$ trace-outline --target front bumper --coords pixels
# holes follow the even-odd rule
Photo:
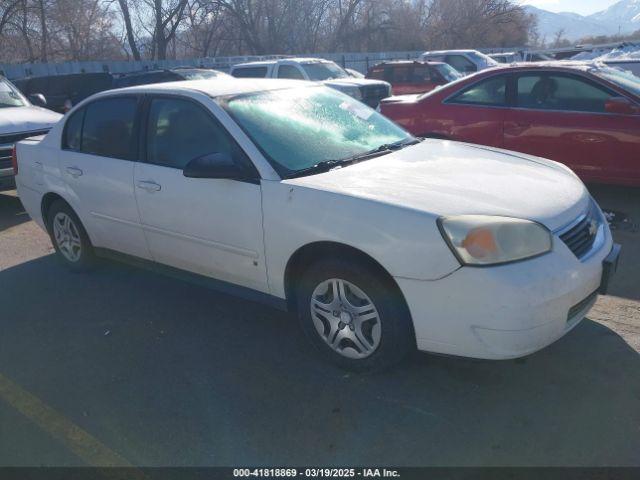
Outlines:
[[[15,180],[13,170],[13,168],[6,168],[4,169],[0,169],[0,191],[12,190],[16,188]]]
[[[606,285],[613,269],[610,258],[604,263],[611,252],[615,252],[615,265],[620,247],[614,246],[609,232],[606,228],[604,243],[586,259],[580,262],[562,242],[555,242],[553,250],[545,255],[521,262],[485,268],[463,267],[442,279],[434,281],[424,281],[402,278],[395,278],[404,294],[412,315],[418,349],[425,351],[484,359],[506,359],[524,356],[547,346],[567,333],[579,323],[596,301],[598,292]]]

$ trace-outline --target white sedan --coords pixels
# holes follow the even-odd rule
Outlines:
[[[578,324],[606,286],[616,266],[619,252],[601,212],[580,180],[567,168],[555,162],[494,149],[438,140],[418,140],[377,112],[333,89],[294,81],[223,79],[142,86],[100,93],[77,105],[47,136],[18,143],[16,165],[19,196],[32,218],[48,231],[61,260],[74,270],[87,270],[100,255],[130,259],[209,283],[214,287],[297,312],[303,329],[322,354],[348,368],[363,369],[392,365],[414,349],[478,358],[503,359],[524,356],[554,342]]]

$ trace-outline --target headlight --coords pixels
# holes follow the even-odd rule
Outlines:
[[[464,215],[438,219],[442,234],[452,250],[462,264],[473,265],[492,265],[520,260],[536,256],[551,250],[552,243],[551,234],[547,228],[540,224],[532,221],[508,217],[473,215]]]
[[[344,93],[358,100],[362,100],[362,95],[361,91],[359,87],[345,87],[341,89]]]

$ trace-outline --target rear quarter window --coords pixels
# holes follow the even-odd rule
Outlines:
[[[64,128],[62,148],[66,150],[81,151],[81,138],[85,109],[83,108],[73,113],[67,121]]]

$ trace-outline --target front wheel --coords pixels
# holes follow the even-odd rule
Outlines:
[[[299,317],[303,329],[312,342],[325,357],[344,368],[355,370],[374,370],[386,368],[397,363],[415,348],[415,341],[410,317],[402,296],[393,282],[368,266],[354,262],[337,259],[313,264],[304,274],[298,289],[297,302]]]

